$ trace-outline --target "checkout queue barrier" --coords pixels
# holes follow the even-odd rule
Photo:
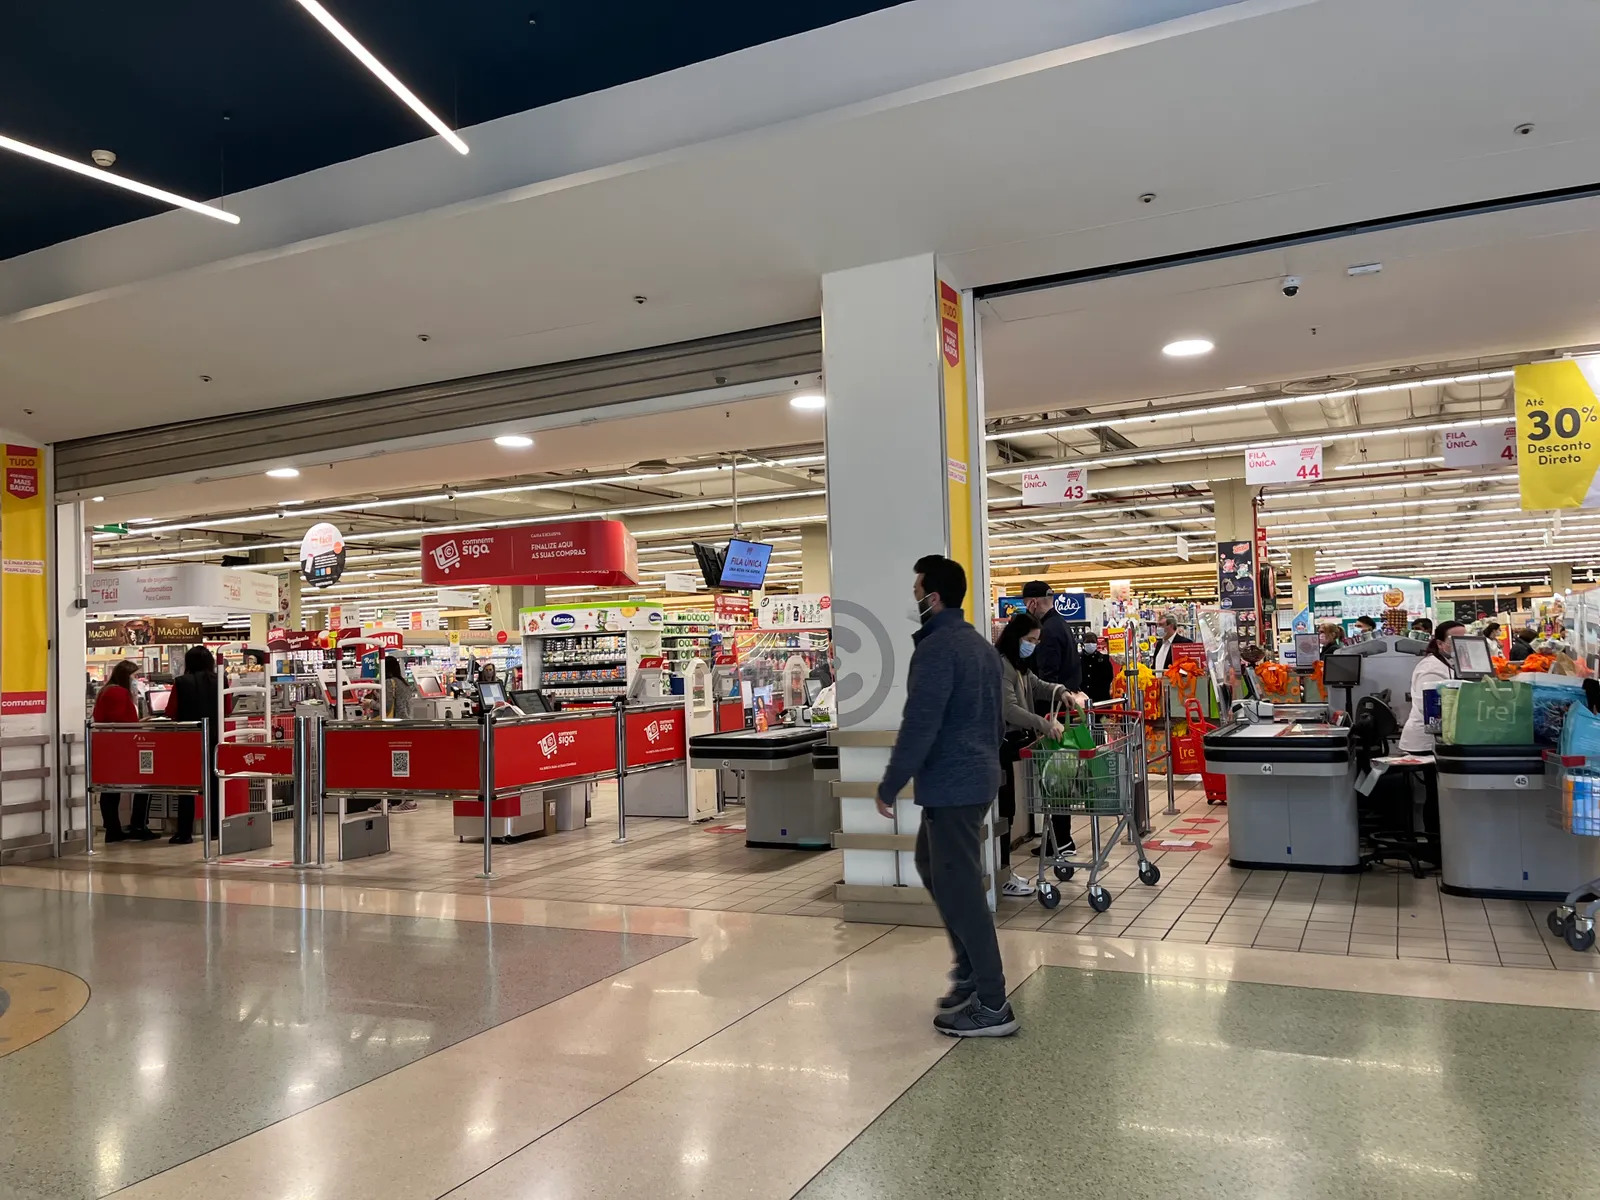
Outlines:
[[[271,705],[271,685],[236,685],[218,690],[216,724],[219,731],[213,761],[219,794],[217,843],[219,856],[269,847],[272,843],[272,783],[295,780],[295,754],[293,746],[274,739],[275,730]],[[227,813],[228,781],[243,781],[247,786],[259,782],[265,785],[266,801],[263,811],[251,811],[247,795],[243,812]],[[226,715],[229,697],[260,695],[263,701],[259,728],[254,714],[242,714],[234,719],[232,728]],[[243,643],[230,643],[221,648],[223,652],[234,649],[258,653],[267,662],[268,650]]]
[[[631,779],[661,771],[660,782],[632,788],[648,814],[656,815],[661,800],[673,796],[690,815],[694,787],[687,756],[688,718],[682,701],[496,718],[492,713],[479,722],[340,721],[322,722],[317,740],[321,779],[315,789],[319,812],[327,797],[338,798],[340,859],[381,853],[390,849],[387,802],[397,795],[423,795],[452,800],[455,831],[460,838],[481,837],[484,845],[484,878],[492,878],[492,843],[550,829],[554,806],[563,801],[576,804],[569,790],[612,778],[618,782],[619,842],[625,841]],[[349,800],[378,800],[376,813],[348,813]]]
[[[215,786],[207,761],[210,721],[188,722],[95,723],[91,720],[85,723],[86,826],[86,853],[93,855],[93,808],[96,795],[109,792],[198,797],[202,824],[202,859],[209,862],[212,836],[211,815]]]

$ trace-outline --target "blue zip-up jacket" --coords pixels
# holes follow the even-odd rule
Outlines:
[[[913,636],[915,647],[908,670],[907,693],[898,736],[877,795],[890,805],[908,781],[915,779],[914,800],[925,808],[988,804],[994,799],[1002,779],[999,752],[1004,730],[1001,660],[995,648],[965,620],[962,609],[947,609],[932,616]]]

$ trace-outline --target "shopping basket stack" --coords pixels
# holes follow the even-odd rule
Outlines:
[[[1070,880],[1078,869],[1089,870],[1087,900],[1098,913],[1110,908],[1111,894],[1100,884],[1112,851],[1124,835],[1131,833],[1141,881],[1151,887],[1161,879],[1159,869],[1148,860],[1135,828],[1136,765],[1140,750],[1140,731],[1075,725],[1067,727],[1061,739],[1043,739],[1021,752],[1018,774],[1027,810],[1042,820],[1038,899],[1049,910],[1060,904],[1061,891],[1044,877],[1048,868],[1060,882]],[[1089,816],[1089,856],[1077,860],[1059,845],[1052,817]],[[1109,835],[1102,834],[1101,819],[1114,821]]]

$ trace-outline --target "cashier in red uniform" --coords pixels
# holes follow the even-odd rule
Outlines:
[[[132,660],[122,660],[113,670],[107,682],[96,695],[92,716],[94,723],[133,724],[140,720],[134,693],[135,681],[142,671],[139,664]],[[120,823],[121,793],[101,793],[100,802],[106,843],[134,840],[144,841],[155,840],[158,836],[148,828],[149,797],[138,792],[133,796],[130,823],[125,830]]]

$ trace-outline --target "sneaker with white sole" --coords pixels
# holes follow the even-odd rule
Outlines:
[[[965,1008],[936,1016],[934,1020],[934,1029],[947,1036],[962,1038],[983,1037],[1004,1037],[1016,1034],[1020,1027],[1010,1004],[1006,1002],[998,1009],[990,1009],[979,1003],[974,1003]]]
[[[1035,889],[1032,883],[1013,873],[1001,888],[1003,895],[1015,897],[1033,896]]]

